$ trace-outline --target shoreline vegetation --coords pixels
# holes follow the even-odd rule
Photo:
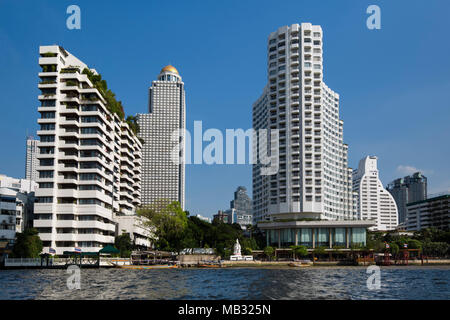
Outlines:
[[[329,247],[319,246],[313,244],[284,246],[274,247],[270,246],[263,232],[256,226],[248,225],[244,231],[239,224],[229,224],[214,220],[211,224],[203,221],[183,210],[178,202],[162,199],[151,206],[142,207],[137,211],[138,215],[146,218],[146,226],[155,231],[150,239],[153,244],[152,251],[163,252],[171,256],[171,263],[177,263],[181,266],[196,267],[205,262],[205,267],[217,267],[219,259],[223,266],[276,266],[292,264],[292,268],[301,268],[305,265],[335,265],[339,266],[380,264],[385,265],[413,265],[450,264],[450,232],[431,228],[411,233],[398,231],[380,232],[367,232],[365,245],[353,245],[349,248],[334,245]],[[31,262],[35,267],[53,266],[60,258],[71,259],[82,265],[81,261],[95,259],[90,252],[84,254],[59,257],[47,254],[41,254],[43,245],[36,229],[28,229],[23,233],[16,233],[16,240],[8,259],[32,259],[41,260]],[[116,236],[114,245],[118,253],[110,253],[111,258],[130,258],[133,252],[140,252],[141,248],[136,247],[128,233]],[[255,261],[229,261],[237,238],[242,247],[241,253],[245,256],[252,255]],[[210,249],[214,252],[214,257],[199,256],[195,258],[190,254],[189,259],[179,259],[187,249]],[[88,261],[84,264],[105,267],[99,260],[94,263]],[[311,261],[299,264],[299,260]],[[213,260],[215,266],[207,265]]]

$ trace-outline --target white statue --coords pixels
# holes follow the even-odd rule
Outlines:
[[[236,242],[234,246],[234,252],[233,254],[237,256],[241,256],[241,247],[239,243],[238,239],[236,239]]]

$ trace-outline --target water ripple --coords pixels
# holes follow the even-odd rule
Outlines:
[[[0,270],[0,282],[2,286],[0,293],[0,299],[120,299],[281,299],[285,300],[300,299],[450,299],[450,267],[389,267],[381,269],[381,290],[368,291],[366,284],[368,275],[363,267],[314,267],[306,269],[254,269],[250,268],[222,269],[125,270],[121,269],[81,269],[81,290],[68,290],[66,283],[69,276],[65,270]]]

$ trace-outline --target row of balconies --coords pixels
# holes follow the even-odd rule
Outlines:
[[[114,236],[103,235],[99,234],[82,234],[62,233],[58,233],[54,232],[52,233],[39,233],[39,237],[40,237],[42,241],[92,241],[106,243],[114,243]]]

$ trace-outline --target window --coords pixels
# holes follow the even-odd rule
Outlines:
[[[53,171],[40,171],[39,174],[39,178],[53,178]]]
[[[41,129],[42,131],[55,130],[55,124],[51,123],[53,124],[41,124]]]
[[[51,119],[55,118],[55,112],[41,112],[41,118],[44,119]]]
[[[43,142],[54,142],[55,140],[55,136],[51,135],[42,135],[44,136],[40,136],[40,141]]]
[[[53,201],[53,197],[37,197],[36,200],[36,202],[41,203],[52,203]]]
[[[41,147],[39,148],[40,150],[40,154],[54,154],[54,147]]]
[[[53,182],[46,182],[42,183],[39,183],[39,188],[53,188],[54,185]]]

